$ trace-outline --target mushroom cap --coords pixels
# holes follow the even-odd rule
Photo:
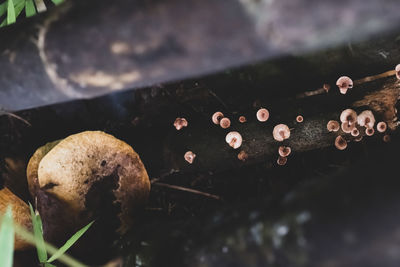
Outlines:
[[[296,117],[296,121],[300,123],[303,122],[304,119],[303,116],[299,115]]]
[[[358,129],[356,128],[355,128],[351,131],[351,135],[355,137],[359,136],[359,134],[360,134]]]
[[[184,118],[182,118],[178,117],[174,122],[174,124],[173,124],[176,129],[179,130],[183,128],[183,127],[187,127],[188,125],[188,123],[186,119]]]
[[[355,130],[355,123],[345,122],[344,121],[341,125],[341,128],[343,132],[347,133],[351,133],[354,128]]]
[[[236,149],[240,147],[242,143],[242,137],[239,132],[235,131],[232,131],[227,134],[225,139],[226,143],[228,143],[232,148]]]
[[[27,174],[29,183],[37,181],[37,185],[30,185],[30,189],[34,191],[32,196],[35,197],[38,192],[37,189],[55,198],[71,210],[77,218],[88,216],[94,212],[90,209],[101,209],[100,200],[104,193],[105,183],[115,198],[113,204],[120,205],[118,216],[121,223],[119,232],[125,232],[131,224],[132,212],[137,208],[142,207],[147,200],[150,189],[150,182],[145,168],[137,153],[126,143],[110,135],[100,131],[87,131],[67,137],[51,148],[51,144],[46,149],[39,149],[33,156],[28,165]]]
[[[217,125],[220,124],[220,120],[224,117],[224,114],[222,112],[218,111],[216,112],[212,115],[212,122]]]
[[[373,128],[366,128],[365,130],[365,134],[368,136],[372,136],[374,133],[375,132]]]
[[[396,64],[395,70],[397,79],[400,79],[400,64],[398,64],[397,66]]]
[[[383,141],[386,142],[390,142],[391,138],[390,135],[386,134],[383,136]]]
[[[331,121],[328,121],[327,125],[327,129],[329,132],[333,132],[331,131],[335,132],[339,130],[340,129],[340,125],[339,122],[338,122],[334,120],[329,120]]]
[[[231,124],[231,123],[230,119],[225,117],[224,119],[223,117],[220,121],[220,126],[224,129],[229,128]]]
[[[27,204],[7,188],[5,187],[0,190],[0,216],[2,216],[10,205],[12,206],[12,213],[13,221],[20,226],[23,226],[27,231],[32,231],[32,223],[31,219],[30,210]],[[15,235],[14,250],[23,250],[28,249],[34,247],[25,240],[20,238],[18,235]]]
[[[184,158],[188,163],[192,164],[196,156],[197,155],[192,152],[192,151],[188,151],[184,154]]]
[[[291,148],[286,146],[280,146],[278,150],[278,152],[281,157],[285,157],[289,156],[291,152]]]
[[[287,162],[287,157],[285,157],[279,156],[277,160],[277,164],[281,166],[285,165]]]
[[[347,90],[352,88],[353,87],[353,83],[352,79],[347,76],[342,76],[337,80],[336,84],[339,88],[339,89],[342,94],[346,94]]]
[[[343,110],[340,116],[340,120],[342,123],[345,122],[355,123],[357,120],[357,114],[354,110],[350,109],[346,109],[344,110]]]
[[[376,129],[377,127],[378,132],[382,132],[381,133],[385,132],[387,128],[387,124],[384,122],[382,121],[378,123]]]
[[[339,136],[336,137],[335,141],[335,145],[337,149],[342,150],[346,149],[347,147],[347,142],[343,137],[339,135]]]
[[[268,109],[262,108],[258,110],[256,114],[257,119],[261,122],[265,122],[266,121],[269,119],[269,111],[267,110]]]
[[[248,158],[248,154],[243,150],[239,152],[237,156],[239,160],[244,161],[246,161]]]
[[[273,130],[273,136],[276,141],[280,141],[280,142],[284,140],[289,138],[290,136],[290,130],[288,126],[284,124],[279,124],[275,126]]]
[[[373,127],[375,123],[375,118],[371,110],[365,110],[359,114],[357,118],[357,122],[360,126],[364,126],[367,128],[373,128]]]
[[[240,116],[238,120],[239,120],[240,123],[245,123],[247,120],[245,116]]]

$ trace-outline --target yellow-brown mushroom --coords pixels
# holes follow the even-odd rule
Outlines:
[[[58,142],[51,143],[37,150],[29,162],[27,170],[28,185],[33,198],[38,198],[38,208],[44,219],[58,213],[55,209],[63,209],[68,215],[70,224],[75,224],[79,227],[91,220],[104,209],[106,205],[115,207],[120,224],[117,231],[123,233],[130,227],[133,217],[133,212],[144,205],[147,200],[150,189],[150,182],[145,168],[137,153],[126,143],[108,134],[98,131],[87,131],[72,135]],[[107,196],[112,196],[112,203],[105,203]],[[54,221],[58,218],[50,218]]]

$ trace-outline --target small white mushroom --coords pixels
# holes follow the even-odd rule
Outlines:
[[[290,136],[290,130],[288,126],[284,124],[279,124],[275,126],[273,130],[273,136],[275,140],[281,142],[284,140],[289,138]]]
[[[236,149],[240,147],[242,143],[242,137],[239,132],[235,131],[232,131],[227,134],[225,139],[226,143],[228,143],[232,148]]]

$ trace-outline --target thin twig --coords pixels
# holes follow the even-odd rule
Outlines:
[[[13,113],[5,111],[0,111],[0,116],[3,113],[4,114],[17,119],[23,122],[29,126],[32,126],[28,121],[17,115]]]
[[[391,70],[380,74],[369,76],[356,80],[352,83],[355,85],[359,85],[364,83],[373,81],[379,79],[388,77],[396,75],[396,71],[395,70]],[[296,98],[303,98],[311,96],[318,95],[325,93],[327,93],[327,90],[323,88],[321,88],[311,91],[307,91],[303,93],[297,95]]]
[[[219,196],[204,192],[193,189],[188,188],[180,186],[174,185],[158,182],[154,182],[153,185],[169,188],[177,190],[188,192],[195,194],[202,195],[206,197],[211,198],[218,200],[222,199]]]
[[[225,109],[229,111],[230,110],[227,105],[223,102],[221,98],[216,95],[211,89],[208,89],[209,93],[219,101],[225,108]]]

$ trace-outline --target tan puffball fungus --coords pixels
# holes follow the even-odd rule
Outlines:
[[[231,123],[231,122],[229,118],[223,118],[220,120],[220,124],[221,128],[225,129],[230,127]]]
[[[365,130],[365,134],[368,136],[372,136],[374,133],[375,132],[373,128],[366,128]]]
[[[337,136],[335,140],[335,145],[337,149],[342,150],[346,149],[347,145],[347,141],[341,136]]]
[[[184,155],[184,159],[190,164],[192,164],[193,163],[196,156],[196,154],[195,154],[191,151],[187,151]]]
[[[302,123],[304,120],[303,116],[299,115],[296,117],[296,121],[299,123]]]
[[[357,123],[361,126],[363,126],[367,128],[373,128],[375,123],[375,118],[371,110],[365,110],[358,115],[357,119]]]
[[[278,152],[281,157],[285,157],[289,156],[291,152],[291,148],[286,146],[280,146],[278,150]]]
[[[143,207],[148,198],[150,190],[150,181],[145,168],[138,154],[126,143],[110,135],[100,131],[85,131],[68,137],[58,142],[54,142],[37,150],[28,163],[27,172],[28,184],[33,198],[40,197],[43,193],[54,198],[69,210],[68,216],[72,217],[80,227],[83,221],[94,220],[90,217],[95,211],[91,209],[102,209],[101,198],[110,190],[115,199],[112,203],[119,206],[117,215],[120,221],[118,232],[123,233],[132,225],[132,213],[137,209]],[[50,210],[53,207],[41,207]]]
[[[174,124],[173,124],[176,129],[176,130],[180,130],[184,127],[187,127],[188,125],[188,123],[186,119],[184,118],[182,118],[178,117],[174,122]]]
[[[221,112],[218,111],[216,112],[212,115],[212,121],[214,124],[219,125],[221,120],[224,116],[225,115]]]
[[[279,156],[277,160],[277,164],[281,166],[285,165],[287,162],[287,157],[285,157]]]
[[[340,120],[342,123],[345,122],[349,122],[350,124],[354,124],[357,120],[357,114],[354,110],[350,109],[346,109],[344,110],[343,110],[340,116]]]
[[[261,122],[265,122],[266,121],[269,119],[269,111],[267,110],[268,109],[262,108],[258,110],[256,114],[257,119]]]
[[[385,132],[387,128],[387,124],[386,123],[382,121],[383,122],[380,122],[378,123],[376,129],[377,127],[378,132],[382,132],[381,133]]]
[[[400,64],[398,64],[397,66],[396,64],[395,70],[397,79],[400,79]]]
[[[13,221],[18,225],[24,227],[27,231],[32,231],[32,222],[29,208],[27,204],[7,188],[5,187],[0,190],[0,218],[7,210],[8,206],[12,206],[12,213]],[[33,245],[22,239],[17,235],[15,235],[14,248],[16,250],[25,250],[33,247]]]
[[[327,124],[327,130],[330,132],[336,132],[340,129],[340,125],[339,122],[338,122],[334,120],[330,120]]]
[[[355,124],[351,124],[350,122],[344,122],[341,124],[341,128],[343,132],[347,133],[351,133],[354,128],[355,128]]]
[[[275,126],[273,130],[273,136],[275,140],[280,142],[284,140],[289,138],[290,136],[290,130],[287,125],[283,124],[279,124]]]
[[[242,143],[242,137],[239,132],[233,131],[227,134],[225,139],[226,143],[228,143],[232,148],[236,149],[240,147]]]
[[[341,94],[346,94],[348,89],[354,88],[353,87],[353,83],[352,79],[347,76],[342,76],[337,80],[336,84],[339,88]]]

